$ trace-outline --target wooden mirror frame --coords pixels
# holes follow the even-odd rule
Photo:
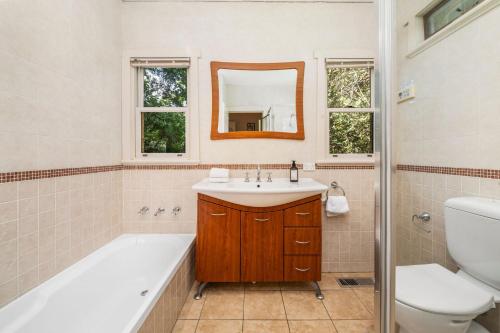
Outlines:
[[[212,113],[211,136],[211,140],[236,139],[271,138],[276,139],[285,139],[304,140],[303,105],[303,96],[304,76],[305,62],[263,63],[243,63],[221,62],[212,61],[211,66],[212,98]],[[293,133],[283,132],[266,132],[248,131],[228,132],[222,133],[218,132],[219,112],[219,88],[218,69],[247,70],[282,70],[293,69],[297,70],[296,99],[296,110],[297,132]]]

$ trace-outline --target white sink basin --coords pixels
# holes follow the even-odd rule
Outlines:
[[[243,178],[233,178],[227,183],[211,183],[207,178],[193,185],[192,189],[200,193],[208,195],[212,197],[237,204],[255,207],[265,207],[279,205],[287,203],[325,192],[329,187],[310,178],[301,178],[298,183],[291,183],[288,178],[277,178],[270,182],[263,181],[259,183],[253,181],[249,182],[245,182]]]

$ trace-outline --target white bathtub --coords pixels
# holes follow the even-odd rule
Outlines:
[[[0,309],[0,332],[5,333],[15,332],[30,333],[95,333],[134,332],[138,330],[193,245],[195,236],[190,234],[154,234],[150,235],[130,234],[121,236],[24,295]],[[143,290],[149,290],[145,296],[140,296]]]

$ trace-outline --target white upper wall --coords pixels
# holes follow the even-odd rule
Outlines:
[[[2,0],[0,7],[0,172],[115,164],[121,162],[121,28],[120,22],[121,0],[51,1]]]
[[[500,6],[492,10],[412,58],[406,56],[413,46],[416,26],[414,20],[415,15],[429,4],[431,0],[399,0],[398,5],[398,62],[399,80],[401,84],[413,80],[416,87],[416,100],[399,105],[397,112],[398,154],[398,163],[441,166],[500,169],[500,42]],[[408,27],[403,26],[409,21]]]
[[[377,6],[372,3],[215,3],[124,2],[122,14],[123,46],[125,50],[178,49],[198,49],[202,52],[199,67],[200,158],[202,162],[230,162],[234,163],[257,162],[288,162],[293,159],[301,161],[316,161],[317,101],[316,62],[314,56],[315,50],[338,52],[343,56],[350,50],[366,49],[374,55],[377,47]],[[305,141],[264,139],[210,141],[211,111],[210,61],[254,62],[305,61],[304,103]]]

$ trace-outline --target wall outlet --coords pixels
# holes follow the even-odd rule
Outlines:
[[[315,171],[315,163],[311,162],[307,162],[303,163],[303,171]]]

